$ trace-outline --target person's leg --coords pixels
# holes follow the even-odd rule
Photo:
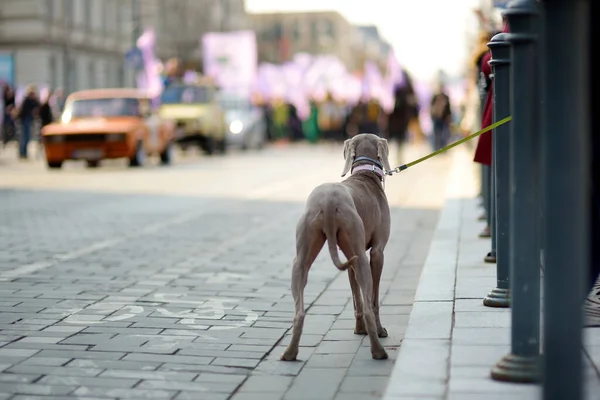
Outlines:
[[[32,121],[30,118],[24,118],[20,121],[22,122],[22,127],[20,139],[19,154],[20,158],[27,158],[27,149],[30,138]]]

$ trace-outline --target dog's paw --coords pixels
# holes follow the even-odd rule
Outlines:
[[[388,355],[386,351],[382,348],[380,350],[372,351],[372,358],[377,360],[381,360],[388,359]]]
[[[379,327],[378,330],[378,337],[380,338],[384,338],[388,337],[388,333],[385,327]]]
[[[280,360],[283,361],[296,361],[297,359],[297,352],[294,352],[286,351],[281,355]]]
[[[367,333],[368,333],[364,324],[364,320],[363,322],[361,318],[361,320],[357,320],[356,323],[354,331],[354,334],[361,335],[367,335]]]

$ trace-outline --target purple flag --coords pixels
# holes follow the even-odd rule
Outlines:
[[[155,56],[155,49],[156,37],[153,29],[148,29],[137,39],[137,46],[141,51],[144,68],[138,75],[136,78],[138,88],[145,90],[156,102],[163,89],[163,84],[159,70],[159,63]]]
[[[224,89],[242,92],[249,93],[256,82],[257,76],[257,50],[256,37],[253,31],[248,30],[223,33],[208,33],[203,35],[202,39],[202,43],[204,70],[205,75],[209,76],[214,78],[217,85]]]

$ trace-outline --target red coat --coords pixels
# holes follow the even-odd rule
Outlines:
[[[474,161],[486,165],[491,165],[492,161],[492,150],[493,130],[480,135],[474,157]],[[493,123],[493,83],[488,91],[482,114],[482,130]],[[489,51],[482,59],[481,64],[481,69],[486,78],[489,78],[492,71],[488,63],[491,58],[491,52]],[[508,24],[504,22],[502,32],[507,34],[509,31]]]
[[[492,135],[493,131],[489,131],[479,136],[479,138],[474,157],[474,161],[486,165],[491,165],[492,161]],[[490,85],[483,108],[482,119],[482,129],[492,124],[493,122],[493,85]],[[483,57],[481,62],[482,64],[481,69],[486,78],[488,78],[491,72],[491,68],[488,63],[491,58],[491,52],[489,52]]]

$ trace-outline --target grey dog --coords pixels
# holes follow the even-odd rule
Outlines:
[[[351,176],[340,183],[327,183],[317,186],[308,197],[306,208],[296,227],[296,256],[293,263],[291,287],[295,305],[295,314],[291,341],[280,358],[286,361],[296,360],[305,317],[304,292],[310,268],[327,240],[332,263],[340,270],[348,270],[353,299],[356,323],[354,334],[369,334],[372,358],[385,360],[388,356],[378,337],[387,337],[387,330],[382,327],[379,316],[379,287],[384,261],[384,250],[390,235],[390,211],[383,184],[386,171],[390,170],[388,158],[388,141],[373,134],[361,133],[344,142],[344,152],[345,164],[342,177],[351,171]],[[341,263],[338,252],[338,246],[348,260]],[[370,249],[370,259],[365,255]]]

